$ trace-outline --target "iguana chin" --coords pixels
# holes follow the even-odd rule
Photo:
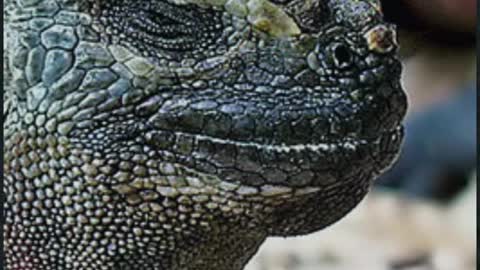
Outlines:
[[[11,270],[241,270],[268,236],[287,236],[302,235],[322,229],[343,217],[365,196],[373,180],[391,165],[398,153],[403,136],[401,122],[406,110],[406,98],[400,84],[401,65],[396,58],[397,47],[394,26],[384,23],[378,0],[15,0],[7,0],[5,10],[6,47],[4,65],[6,78],[4,122],[5,268]]]

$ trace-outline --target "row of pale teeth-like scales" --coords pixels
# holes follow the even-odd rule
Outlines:
[[[204,135],[193,135],[177,132],[176,133],[177,136],[181,136],[185,135],[192,136],[198,141],[204,140],[220,144],[229,144],[238,146],[249,147],[254,147],[261,150],[266,150],[283,153],[295,152],[299,152],[307,150],[315,152],[320,151],[331,151],[339,147],[339,146],[344,149],[348,149],[354,151],[357,147],[358,143],[352,142],[345,142],[341,145],[335,144],[322,143],[314,144],[304,144],[288,145],[284,144],[280,145],[266,145],[253,142],[243,142],[217,138]]]

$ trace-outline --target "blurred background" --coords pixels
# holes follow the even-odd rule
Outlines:
[[[476,117],[477,87],[476,50],[477,0],[381,0],[387,20],[399,25],[399,37],[402,48],[400,52],[404,65],[403,84],[409,99],[409,112],[405,121],[406,133],[403,151],[394,167],[376,181],[376,185],[361,205],[345,218],[327,229],[308,236],[287,239],[269,238],[248,266],[247,270],[437,270],[476,270],[476,168],[477,164]]]

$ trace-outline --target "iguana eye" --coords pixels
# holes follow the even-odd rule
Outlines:
[[[120,43],[136,49],[145,55],[173,55],[181,53],[193,53],[204,50],[215,44],[223,31],[222,13],[212,8],[202,8],[192,4],[178,5],[163,1],[142,0],[140,1],[102,1],[97,3],[94,11],[100,25],[104,28],[109,39],[116,43]]]
[[[353,62],[353,57],[351,52],[349,48],[343,44],[339,43],[336,43],[332,45],[331,50],[332,57],[334,62],[337,67],[341,69],[345,69],[351,66]]]

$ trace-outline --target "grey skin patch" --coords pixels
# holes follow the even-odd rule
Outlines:
[[[5,10],[5,88],[4,119],[5,267],[10,270],[146,270],[241,270],[268,236],[297,236],[320,230],[344,217],[364,198],[375,178],[391,166],[398,154],[403,135],[402,122],[406,109],[406,99],[400,84],[401,66],[396,58],[395,29],[384,22],[376,0],[314,0],[302,1],[264,0],[127,0],[107,1],[7,0]]]

